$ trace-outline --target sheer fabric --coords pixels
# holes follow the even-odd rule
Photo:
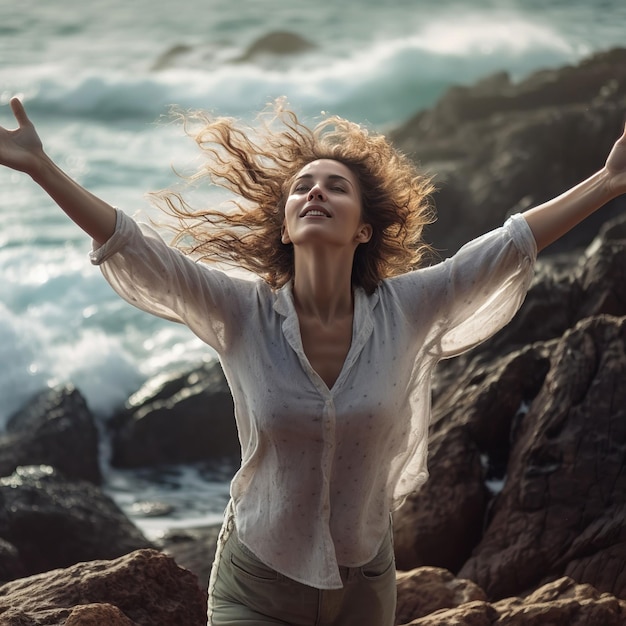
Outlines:
[[[437,362],[473,347],[503,327],[519,309],[531,281],[536,252],[535,238],[522,215],[513,216],[501,227],[467,244],[451,258],[438,264],[383,281],[371,296],[356,288],[352,343],[342,370],[331,390],[311,367],[303,351],[290,283],[275,292],[263,281],[238,278],[196,262],[167,245],[155,231],[118,211],[116,232],[104,246],[94,249],[91,256],[113,288],[130,303],[155,315],[184,324],[217,352],[233,395],[243,461],[230,486],[239,540],[268,566],[296,581],[324,590],[342,587],[339,566],[358,567],[374,558],[389,526],[389,513],[427,479],[427,445],[430,410],[430,378]]]

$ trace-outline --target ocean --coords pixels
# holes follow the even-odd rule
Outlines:
[[[272,99],[283,95],[306,120],[326,110],[385,132],[423,108],[431,106],[451,84],[469,84],[496,71],[507,70],[516,81],[535,70],[575,63],[594,52],[624,45],[625,3],[621,0],[569,1],[511,0],[387,0],[319,0],[314,3],[303,0],[188,0],[182,3],[62,0],[51,2],[0,0],[0,125],[15,127],[7,102],[13,95],[21,96],[49,154],[82,185],[132,215],[155,216],[145,192],[179,184],[175,171],[193,167],[197,148],[168,117],[170,106],[208,109],[218,114],[250,119]],[[0,426],[38,390],[69,381],[81,391],[99,420],[106,420],[146,380],[156,374],[215,358],[211,351],[183,327],[148,316],[118,299],[89,261],[90,242],[25,175],[0,169]],[[107,490],[151,539],[170,527],[218,522],[226,500],[230,468],[180,467],[157,471],[129,472],[107,469]],[[279,54],[256,52],[255,41],[284,46]],[[165,503],[165,508],[151,507],[150,502]]]

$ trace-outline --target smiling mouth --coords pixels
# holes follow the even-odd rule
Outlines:
[[[317,207],[311,207],[304,210],[300,217],[310,217],[308,216],[317,217],[324,217],[329,218],[330,214],[325,210],[321,208]]]

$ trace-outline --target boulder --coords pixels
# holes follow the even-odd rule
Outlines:
[[[176,66],[176,62],[180,59],[186,57],[194,51],[193,47],[187,44],[177,44],[170,47],[157,58],[151,68],[152,71],[159,71],[169,69]]]
[[[84,398],[74,387],[67,385],[51,389],[45,390],[34,396],[25,407],[11,416],[6,424],[6,432],[0,435],[0,476],[10,475],[19,465],[51,465],[69,479],[87,480],[95,484],[103,482],[99,463],[98,434],[94,416],[88,408]]]
[[[431,567],[421,567],[408,571],[398,571],[397,576],[397,595],[396,624],[404,624],[412,620],[425,616],[442,609],[455,608],[469,602],[487,602],[486,593],[472,581],[459,579],[446,569]]]
[[[184,463],[227,458],[239,459],[240,453],[232,396],[220,365],[216,360],[190,372],[176,373],[151,380],[130,398],[125,409],[110,420],[112,454],[111,462],[114,467],[133,468],[152,465]]]
[[[443,567],[478,582],[491,597],[523,593],[546,579],[565,575],[626,598],[619,564],[624,558],[620,502],[624,502],[626,476],[617,459],[626,446],[623,412],[626,402],[619,394],[617,380],[626,379],[626,371],[620,363],[625,350],[620,329],[626,312],[626,215],[608,222],[587,250],[549,258],[542,262],[524,305],[512,323],[487,342],[460,357],[442,363],[433,380],[433,407],[429,453],[430,479],[393,514],[397,565],[404,570],[426,565]],[[549,532],[541,526],[533,531],[563,552],[540,559],[532,537],[517,542],[534,525],[516,510],[515,499],[521,497],[523,474],[537,471],[518,455],[523,435],[532,438],[533,446],[549,448],[557,458],[577,456],[580,466],[590,473],[582,483],[576,471],[560,475],[557,493],[553,482],[534,512],[526,512],[532,520],[563,520]],[[555,398],[550,382],[554,377],[567,387],[578,385],[578,393],[594,395],[571,398],[558,396],[558,405],[564,425],[560,434],[548,425]],[[579,385],[578,366],[595,375],[591,388]],[[596,419],[601,397],[613,408],[604,410],[605,423]],[[509,550],[527,554],[522,568],[510,558]],[[614,464],[610,476],[595,469],[606,461]],[[595,502],[586,491],[606,493],[607,501]],[[571,343],[579,333],[590,338],[581,343]],[[579,525],[567,526],[563,521],[573,515]],[[568,515],[560,508],[559,499],[566,498]],[[585,458],[575,445],[589,445]],[[494,548],[492,533],[497,532],[499,548]],[[530,434],[524,435],[526,426],[532,423]],[[569,426],[578,433],[575,438],[569,431]],[[604,458],[609,449],[613,460]]]
[[[570,578],[564,577],[545,585],[523,598],[509,598],[493,604],[499,615],[496,625],[509,626],[622,626],[626,621],[626,603],[607,593],[602,593],[590,586],[578,584]]]
[[[271,57],[277,57],[295,55],[301,54],[318,48],[313,42],[297,34],[286,31],[275,31],[262,36],[250,44],[243,54],[232,61],[234,63],[238,63],[254,61],[269,55]]]
[[[589,585],[581,585],[569,578],[564,577],[541,587],[525,597],[511,597],[492,603],[485,600],[483,591],[468,581],[456,579],[444,570],[429,568],[418,569],[398,575],[398,607],[396,624],[404,626],[440,626],[444,625],[465,626],[622,626],[626,621],[626,602],[606,593],[601,593]],[[411,609],[414,613],[413,617],[406,621]],[[420,589],[424,589],[424,595],[420,599]]]
[[[400,569],[411,569],[425,564],[458,571],[483,535],[485,517],[494,494],[487,486],[488,482],[503,479],[510,448],[510,436],[521,407],[538,393],[548,369],[548,352],[540,346],[530,346],[485,364],[472,362],[462,371],[455,371],[456,377],[440,395],[433,411],[429,445],[429,480],[417,491],[409,496],[402,507],[394,513],[394,536],[397,564]]]
[[[509,460],[504,488],[492,504],[483,537],[458,574],[476,581],[492,597],[499,598],[532,588],[541,582],[565,575],[576,576],[577,582],[588,582],[598,589],[626,599],[626,575],[623,564],[626,553],[626,508],[623,501],[626,490],[626,473],[623,462],[626,454],[626,338],[626,317],[599,316],[582,321],[559,341],[550,355],[551,366],[541,390],[517,426]]]
[[[133,552],[114,560],[100,560],[76,564],[66,569],[58,569],[0,585],[0,621],[5,626],[103,626],[206,626],[206,593],[198,586],[196,576],[177,566],[173,559],[157,551],[146,549]]]
[[[19,467],[11,476],[0,479],[0,534],[3,550],[11,559],[0,570],[6,579],[39,573],[50,569],[69,566],[80,561],[115,558],[138,549],[153,546],[126,517],[113,501],[93,484],[83,481],[68,481],[49,466]]]
[[[438,626],[450,624],[456,626],[491,626],[497,623],[498,615],[497,611],[487,602],[483,601],[475,601],[466,603],[458,607],[451,609],[443,609],[405,624],[404,626]]]

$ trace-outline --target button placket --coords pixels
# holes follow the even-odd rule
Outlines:
[[[333,467],[333,462],[336,445],[336,411],[333,399],[330,396],[326,401],[324,406],[323,417],[322,436],[324,444],[323,446],[321,463],[324,483],[324,488],[322,510],[325,519],[330,523],[330,486]]]

